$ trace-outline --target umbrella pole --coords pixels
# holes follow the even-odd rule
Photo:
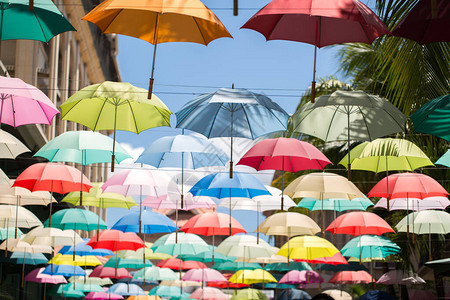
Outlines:
[[[144,271],[143,283],[143,287],[144,287],[146,283],[145,282],[145,269],[146,265],[145,258],[145,246],[146,234],[144,231],[144,248],[142,248],[143,250],[143,259],[144,269],[143,267]]]
[[[111,159],[111,172],[114,172],[115,164],[115,151],[116,131],[117,113],[117,105],[115,105],[115,112],[114,121],[113,138],[113,147]]]
[[[139,201],[140,199],[139,206],[139,234],[143,233],[142,232],[141,228],[142,226],[142,185],[140,185],[140,193],[139,198],[140,196]]]
[[[80,200],[79,205],[82,206],[83,190],[83,179],[84,165],[85,161],[84,163],[84,149],[82,152],[82,159],[81,170],[80,174],[81,172],[80,187]]]
[[[176,215],[176,222],[175,226],[176,224],[175,237],[175,242],[177,245],[178,239],[178,198],[176,201],[176,207],[175,211]]]
[[[157,36],[158,29],[159,13],[157,13],[156,18],[154,36],[154,47],[152,65],[151,76],[149,84],[148,99],[151,99],[152,97],[152,93],[154,81],[154,75],[155,63],[157,46],[158,42],[157,43],[158,34]]]
[[[181,186],[181,209],[185,208],[184,207],[184,175],[184,152],[182,152],[181,155],[182,155],[182,159],[181,178],[182,183]],[[183,132],[184,134],[184,129]]]
[[[22,272],[21,279],[21,287],[23,290],[24,284],[24,280],[25,264],[25,253],[24,251],[23,256]]]
[[[284,208],[284,157],[283,155],[282,168],[282,186],[281,203],[281,209],[283,212]]]
[[[53,190],[53,180],[51,185],[50,202],[50,206],[49,221],[49,228],[51,228],[51,224],[52,210]]]
[[[233,235],[230,233],[232,232],[231,227],[231,217],[232,219],[231,212],[231,194],[230,192],[229,205],[229,213],[230,211],[229,218],[229,236]]]
[[[385,167],[386,165],[386,180],[387,178],[386,182],[387,192],[386,196],[387,202],[387,210],[389,213],[389,180],[388,175],[389,177],[388,164],[388,158],[386,155]],[[409,233],[408,231],[408,235],[409,237]]]
[[[233,114],[234,112],[232,108],[231,113],[231,122],[230,139],[230,171],[229,178],[233,178]],[[231,211],[230,214],[231,216]]]
[[[100,205],[101,217],[103,217],[103,198],[100,198]],[[99,231],[100,220],[100,216],[98,219],[97,236],[97,243],[99,239],[99,235],[100,229]]]
[[[350,108],[348,108],[347,115],[347,127],[348,125],[347,131],[348,139],[347,137],[348,149],[348,155],[347,153],[348,159],[348,167],[347,165],[348,171],[348,180],[351,181],[351,165],[350,148]]]
[[[20,204],[19,196],[17,196],[16,214],[15,227],[15,238],[17,238],[18,228],[18,208]],[[8,228],[7,229],[8,231]]]
[[[316,73],[316,65],[317,47],[318,43],[319,45],[320,39],[320,30],[321,22],[321,18],[319,15],[316,20],[316,40],[314,46],[314,56],[313,75],[313,79],[311,87],[311,103],[314,103],[315,101],[315,89],[316,83],[315,79]]]
[[[257,213],[256,215],[257,219],[256,217],[257,229],[256,227],[257,233],[257,244],[259,244],[259,234],[260,236],[259,227],[259,200],[257,203]]]

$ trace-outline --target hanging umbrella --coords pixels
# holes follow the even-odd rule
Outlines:
[[[368,207],[374,205],[371,200],[364,196],[364,197],[353,198],[352,200],[336,198],[332,198],[324,199],[320,200],[315,198],[304,198],[298,203],[298,207],[306,208],[312,211],[323,210],[329,210],[336,211],[340,212],[348,210],[361,210],[365,211]]]
[[[69,192],[81,190],[87,192],[92,186],[88,178],[75,168],[67,165],[52,163],[38,163],[32,165],[26,169],[18,176],[13,185],[14,186],[25,188],[33,192],[36,191],[50,191],[51,195],[55,192],[60,194],[64,194]],[[50,202],[49,227],[51,227],[52,201]],[[83,177],[83,181],[79,179]]]
[[[74,285],[69,283],[70,284],[63,284],[53,288],[54,289],[50,290],[49,294],[54,296],[66,298],[81,298],[85,297],[85,294],[81,291],[78,290],[74,288]]]
[[[195,290],[189,297],[190,298],[195,299],[208,300],[206,299],[221,300],[227,300],[229,299],[227,295],[223,293],[220,289],[209,287],[203,287],[205,288],[200,288]]]
[[[244,289],[240,290],[229,299],[232,300],[245,300],[243,299],[252,300],[268,300],[267,296],[261,291],[256,289],[251,289],[247,288],[249,289]]]
[[[201,252],[197,254],[181,254],[176,257],[178,258],[185,261],[197,261],[205,263],[209,262],[213,262],[213,255],[212,251],[204,251],[206,252]],[[216,264],[221,263],[232,262],[236,259],[235,258],[229,257],[224,255],[220,253],[214,252],[214,261]]]
[[[341,265],[347,265],[348,263],[346,259],[342,256],[340,252],[337,252],[332,256],[313,258],[315,259],[299,258],[295,259],[296,261],[301,262],[307,262],[315,264],[322,264]]]
[[[142,205],[145,206],[150,207],[156,210],[167,209],[171,209],[176,210],[176,219],[177,217],[179,208],[187,211],[199,208],[205,208],[212,209],[216,207],[216,203],[214,201],[212,197],[203,196],[199,197],[195,197],[188,193],[183,197],[183,208],[181,208],[180,195],[173,196],[172,191],[172,187],[169,187],[168,195],[164,195],[159,197],[148,196],[143,200]],[[179,188],[177,186],[176,190],[179,192]],[[177,221],[174,223],[177,224]]]
[[[102,264],[102,263],[96,256],[90,255],[85,256],[81,256],[75,255],[74,257],[72,253],[64,255],[59,253],[53,257],[49,262],[50,263],[60,265],[65,265],[82,266],[86,267],[87,266],[97,266]]]
[[[77,284],[79,283],[92,284],[96,284],[101,286],[108,285],[112,285],[113,283],[110,278],[89,277],[81,276],[73,276],[68,279],[69,282]],[[91,274],[93,270],[87,270],[87,273]]]
[[[42,272],[43,274],[56,275],[61,275],[66,277],[75,276],[81,276],[85,275],[85,271],[80,267],[79,266],[65,265],[55,265],[51,264],[53,265],[48,265]]]
[[[113,285],[105,292],[121,295],[123,296],[127,295],[146,295],[146,294],[143,289],[138,286],[138,285],[130,283],[131,284],[123,283],[117,283]]]
[[[336,272],[343,271],[358,271],[360,270],[369,271],[366,267],[358,262],[353,261],[346,264],[333,265],[331,264],[321,264],[316,267],[317,270],[324,271]]]
[[[117,251],[116,254],[118,257],[125,258],[131,258],[133,259],[145,257],[145,259],[157,259],[152,257],[152,256],[156,254],[149,248],[140,248],[135,251],[131,250],[125,250]],[[151,247],[151,243],[146,242],[145,244],[147,247]],[[171,257],[170,255],[169,258]],[[162,259],[164,258],[159,258]]]
[[[207,268],[203,268],[205,269],[193,269],[189,270],[183,275],[182,280],[190,281],[205,282],[215,282],[226,281],[226,279],[221,273],[216,270]]]
[[[13,159],[14,159],[19,155],[23,153],[31,151],[23,144],[23,143],[11,134],[5,131],[0,129],[0,158]]]
[[[81,200],[82,199],[82,204],[85,206],[93,206],[103,208],[115,207],[122,208],[130,209],[132,207],[137,205],[134,199],[130,196],[126,197],[120,194],[114,193],[103,193],[101,187],[104,183],[92,183],[93,187],[87,192],[82,192],[82,198],[79,192],[71,192],[66,195],[61,201],[73,204],[75,206],[80,206]]]
[[[247,165],[258,171],[261,170],[282,170],[282,185],[281,210],[283,210],[284,172],[287,171],[292,173],[303,170],[316,169],[323,170],[327,164],[331,164],[331,161],[315,147],[309,143],[290,138],[282,138],[271,139],[267,139],[259,142],[246,152],[237,164]]]
[[[103,291],[101,292],[90,292],[86,295],[85,299],[94,300],[99,300],[108,299],[115,300],[124,299],[124,297],[122,295],[107,293]]]
[[[87,245],[87,241],[82,241],[84,242],[79,243],[74,246],[69,246],[67,245],[62,247],[59,251],[60,254],[73,254],[81,256],[87,256],[91,255],[103,257],[104,256],[110,256],[114,253],[110,250],[104,249],[98,248],[100,249],[92,249],[92,247]]]
[[[218,18],[201,2],[197,0],[181,1],[166,1],[162,0],[142,1],[131,3],[127,1],[115,0],[108,0],[103,2],[82,18],[97,25],[103,33],[115,33],[135,37],[146,41],[154,45],[152,69],[149,88],[149,99],[152,99],[151,95],[153,86],[157,44],[161,43],[170,42],[189,42],[207,45],[214,40],[223,37],[232,37]]]
[[[298,262],[294,261],[287,264],[286,262],[272,263],[268,263],[265,267],[264,269],[268,271],[283,272],[295,270],[301,271],[304,270],[312,270],[311,266],[308,263],[304,262]]]
[[[191,130],[200,133],[208,138],[219,137],[230,137],[230,179],[233,175],[233,137],[240,137],[254,139],[262,135],[275,131],[286,130],[289,116],[280,106],[264,95],[254,93],[245,89],[228,89],[222,88],[215,92],[201,95],[187,103],[176,113],[177,119],[177,128],[182,128]]]
[[[361,2],[357,0],[350,0],[340,1],[336,0],[323,2],[318,0],[284,1],[277,0],[268,4],[251,17],[241,28],[245,28],[254,30],[264,35],[267,41],[272,40],[286,40],[306,43],[314,45],[314,56],[313,79],[311,89],[311,102],[314,102],[315,94],[316,55],[317,49],[329,45],[353,42],[362,42],[370,45],[377,38],[383,35],[390,33],[385,24],[379,19],[377,15]],[[305,28],[305,30],[297,30],[297,28]]]
[[[86,244],[94,249],[98,248],[107,249],[112,251],[129,250],[136,250],[145,247],[144,243],[135,233],[131,232],[123,232],[116,230],[109,229],[101,231],[89,240],[90,241]]]
[[[47,264],[48,260],[42,253],[34,253],[20,252],[16,251],[11,254],[10,259],[15,260],[13,261],[17,264],[21,264],[26,265],[24,264],[34,265]]]
[[[60,105],[62,113],[61,119],[76,122],[85,126],[94,131],[107,130],[114,130],[113,135],[111,171],[114,171],[115,155],[115,140],[116,130],[123,130],[138,133],[150,128],[162,126],[170,126],[170,111],[163,102],[156,97],[150,101],[146,98],[147,91],[125,82],[115,82],[105,81],[105,82],[88,86],[78,91]]]
[[[149,291],[149,296],[156,296],[168,298],[172,299],[173,296],[176,299],[188,299],[189,295],[189,294],[183,292],[181,288],[174,286],[160,286],[162,285],[155,287]]]
[[[104,267],[115,268],[139,269],[140,269],[146,266],[150,266],[154,265],[148,260],[145,260],[145,264],[141,257],[139,258],[124,258],[116,256],[112,256],[104,265]]]
[[[415,284],[425,284],[426,282],[420,277],[415,273],[411,272],[404,272],[400,270],[393,270],[384,274],[378,279],[376,283],[379,284],[391,285],[396,284],[402,285]]]
[[[427,197],[422,199],[418,198],[395,198],[389,200],[389,210],[393,211],[394,210],[406,210],[417,211],[438,209],[445,210],[447,206],[450,206],[450,201],[447,197],[439,196],[433,197]],[[387,209],[387,198],[381,198],[376,204],[373,208],[378,208],[378,207]]]
[[[27,242],[20,239],[8,238],[0,244],[0,250],[10,251],[11,252],[32,253],[52,253],[53,249],[49,246],[45,245],[31,245]]]
[[[397,298],[384,291],[376,290],[371,290],[362,295],[359,299],[364,300],[375,300],[379,299],[388,300],[393,300]],[[427,298],[423,298],[425,299],[429,299],[428,296]],[[414,299],[420,299],[418,298],[411,298]]]
[[[210,212],[199,214],[189,219],[183,226],[180,230],[186,233],[192,233],[202,235],[209,236],[222,235],[228,235],[230,226],[229,223],[230,216],[224,213]],[[246,231],[238,221],[231,217],[231,235],[234,235],[238,233],[247,233]],[[213,245],[214,247],[214,240]]]
[[[161,300],[161,297],[153,295],[152,296],[148,295],[132,295],[128,297],[127,300]]]
[[[273,248],[266,242],[262,240],[257,241],[256,237],[249,235],[235,235],[227,238],[220,243],[216,249],[215,252],[232,257],[242,258],[243,261],[254,258],[261,257],[270,257],[277,251]]]
[[[35,87],[26,83],[20,79],[0,76],[0,98],[1,102],[0,111],[0,123],[7,124],[14,127],[29,124],[45,124],[50,125],[53,118],[59,112],[51,100],[41,91]],[[0,3],[0,9],[3,13],[5,11],[4,7],[6,3]],[[2,16],[0,21],[4,21]],[[34,113],[29,113],[31,111]]]
[[[448,276],[450,270],[449,266],[450,262],[450,258],[446,258],[442,259],[425,262],[425,266],[426,266],[432,269],[442,276]]]
[[[16,229],[17,228],[12,227],[9,227],[5,228],[0,228],[0,240],[4,240],[15,235]],[[23,234],[23,232],[19,229],[17,229],[17,237],[15,238],[20,238]]]
[[[321,293],[323,293],[328,295],[332,297],[336,300],[353,300],[353,298],[348,292],[340,290],[334,289],[329,289],[331,290],[326,290]]]
[[[256,269],[254,270],[240,270],[238,271],[229,278],[229,282],[234,283],[254,284],[255,283],[276,282],[278,281],[268,272],[261,269]]]
[[[396,254],[400,252],[400,247],[387,238],[383,236],[369,235],[361,235],[347,242],[341,250],[342,256],[348,256],[355,257],[360,259],[360,261],[365,258],[376,258],[380,257],[383,258],[393,254]]]
[[[414,131],[418,132],[431,134],[439,137],[448,141],[450,141],[450,136],[447,129],[448,122],[446,114],[447,110],[447,106],[449,105],[450,94],[446,95],[443,95],[429,101],[418,109],[415,113],[413,113],[410,117],[413,122],[414,126]],[[443,5],[445,1],[441,1],[437,0],[442,4],[439,5]],[[429,20],[432,22],[433,20]]]
[[[205,241],[195,234],[181,232],[177,234],[175,233],[167,234],[155,241],[151,248],[154,252],[163,253],[169,254],[173,256],[185,254],[195,255],[207,251],[211,251],[210,247]]]
[[[448,150],[445,154],[440,157],[435,163],[437,165],[443,165],[447,167],[450,167],[450,150]]]
[[[156,266],[162,268],[168,268],[174,270],[180,270],[199,269],[206,268],[208,267],[204,264],[198,261],[184,261],[180,259],[176,258],[172,258],[164,260],[163,260],[159,262]]]
[[[175,273],[175,272],[170,269],[166,268],[161,268],[154,266],[150,266],[152,267],[147,267],[143,268],[135,273],[133,276],[133,280],[140,280],[144,279],[147,281],[151,281],[172,280],[177,279],[178,276]]]
[[[31,192],[25,188],[17,187],[11,187],[7,185],[0,185],[0,203],[14,205],[18,206],[37,205],[47,206],[51,202],[55,203],[57,202],[55,198],[51,196],[49,192],[43,191],[39,191]]]
[[[450,25],[450,19],[448,16],[448,12],[450,8],[450,4],[446,0],[422,1],[417,2],[415,5],[395,27],[392,32],[392,35],[413,40],[422,45],[437,42],[450,42],[450,34],[443,28],[448,28]]]
[[[141,214],[139,211],[131,211],[126,214],[119,219],[111,228],[112,229],[119,230],[125,232],[140,232],[145,234],[162,233],[169,233],[175,231],[177,227],[173,221],[166,216],[159,213],[144,209]]]
[[[37,268],[30,272],[26,275],[24,280],[30,282],[34,282],[42,284],[45,283],[54,284],[67,283],[66,278],[65,280],[64,276],[58,275],[53,275],[43,274],[42,271],[46,268]]]
[[[12,205],[0,205],[0,227],[6,228],[11,226],[14,224],[17,229],[17,227],[26,228],[30,228],[42,225],[41,221],[30,211],[24,207]]]
[[[294,284],[303,284],[316,283],[320,283],[324,282],[324,280],[317,272],[310,270],[306,270],[300,271],[296,270],[292,270],[285,274],[279,281],[279,283]]]
[[[331,257],[339,251],[335,246],[328,241],[322,238],[315,236],[298,236],[292,238],[286,243],[281,247],[277,254],[284,256],[288,258],[296,259],[311,260],[317,258],[327,257]]]
[[[116,279],[122,279],[126,278],[131,279],[132,277],[128,271],[124,268],[116,268],[100,266],[98,266],[94,268],[94,269],[89,275],[89,277],[107,278]]]
[[[236,262],[231,262],[215,263],[212,267],[213,269],[221,271],[225,270],[227,271],[236,272],[240,270],[247,269],[247,270],[262,269],[261,265],[257,263],[251,263],[247,262],[235,261]]]
[[[314,235],[321,230],[319,226],[309,217],[303,214],[298,213],[294,212],[282,212],[271,215],[267,218],[259,225],[258,230],[262,233],[266,235],[279,235],[286,236],[290,238],[297,235]]]
[[[95,284],[91,284],[79,283],[75,285],[76,284],[71,283],[74,289],[81,291],[84,293],[97,292],[104,292],[104,289],[99,285]]]
[[[106,223],[96,214],[90,211],[84,209],[74,208],[64,209],[58,211],[52,215],[53,221],[52,228],[58,228],[64,230],[70,229],[77,230],[89,231],[101,229],[107,229]],[[44,224],[45,228],[49,226],[49,219]]]
[[[381,235],[388,232],[395,232],[386,221],[377,215],[373,213],[367,212],[350,212],[339,216],[325,229],[333,234],[349,234],[355,236],[364,234]]]
[[[289,299],[296,300],[309,300],[313,298],[306,292],[302,290],[294,289],[285,289],[287,290],[283,290],[277,294],[275,300],[291,300]]]
[[[374,278],[368,273],[365,271],[342,271],[337,273],[327,282],[331,283],[338,284],[349,284],[368,283],[375,282]]]

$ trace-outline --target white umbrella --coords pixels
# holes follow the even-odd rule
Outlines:
[[[266,242],[262,240],[258,242],[256,237],[249,235],[235,235],[227,238],[219,244],[215,251],[219,253],[223,254],[227,256],[241,258],[245,261],[246,260],[259,257],[269,257],[275,254],[277,251]]]
[[[0,129],[0,158],[14,159],[19,155],[25,152],[29,152],[30,151],[22,142],[12,135],[5,131]]]

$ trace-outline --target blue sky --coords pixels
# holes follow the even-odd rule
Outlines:
[[[207,46],[191,43],[166,43],[158,45],[155,69],[155,83],[153,92],[175,113],[187,102],[199,94],[211,92],[223,87],[231,87],[232,83],[237,88],[246,88],[254,92],[265,94],[291,114],[294,112],[301,95],[311,85],[313,64],[314,46],[308,44],[285,41],[266,41],[262,35],[254,31],[246,29],[239,29],[248,19],[269,1],[259,1],[239,0],[240,9],[239,16],[232,16],[232,0],[220,1],[203,0],[203,2],[215,13],[227,28],[233,37],[215,40]],[[144,88],[148,88],[153,50],[153,45],[141,40],[119,35],[119,53],[118,57],[122,80]],[[156,139],[163,136],[181,134],[181,130],[175,129],[176,119],[172,115],[171,122],[173,128],[163,127],[148,130],[138,135],[130,132],[118,132],[117,137],[118,142],[129,144],[131,148],[146,148]],[[317,78],[333,75],[340,79],[344,79],[338,73],[337,47],[326,47],[318,50],[317,63]],[[234,216],[251,232],[256,228],[256,214],[251,212],[232,212]],[[108,220],[109,225],[119,216],[120,211],[110,211]]]

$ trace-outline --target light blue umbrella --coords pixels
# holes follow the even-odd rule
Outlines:
[[[156,266],[152,266],[150,267],[146,267],[139,270],[133,275],[133,281],[139,281],[143,280],[148,281],[152,281],[173,280],[177,278],[177,277],[176,273],[172,270],[168,268],[160,268]]]
[[[6,228],[0,228],[0,240],[4,240],[8,238],[13,237],[15,236],[16,228],[14,227],[8,227]],[[17,230],[17,238],[24,234],[23,233],[18,227]]]
[[[90,255],[99,256],[106,256],[113,255],[113,251],[106,249],[92,249],[92,247],[85,244],[89,241],[85,241],[74,246],[63,246],[59,252],[59,253],[64,254],[74,254],[80,256],[86,256]]]
[[[113,285],[106,291],[108,293],[122,295],[122,296],[139,295],[145,295],[145,294],[144,290],[137,285],[135,284],[129,283],[117,283]]]
[[[303,300],[308,300],[313,298],[306,292],[302,290],[294,289],[290,288],[292,289],[286,289],[278,293],[276,300],[298,300],[302,299]]]
[[[224,262],[222,263],[216,263],[210,268],[217,270],[225,270],[229,271],[236,272],[239,270],[245,270],[243,269],[249,270],[262,269],[261,265],[257,263],[239,262]]]
[[[86,274],[84,270],[79,266],[65,265],[61,265],[51,264],[53,265],[48,265],[42,272],[43,274],[52,275],[61,275],[66,277],[77,276],[83,276]]]
[[[155,253],[165,253],[173,256],[177,255],[194,255],[214,249],[209,245],[201,238],[197,235],[183,232],[167,234],[161,237],[154,242],[151,248]]]
[[[166,216],[156,212],[153,212],[151,208],[145,208],[142,212],[138,211],[131,211],[126,214],[122,217],[113,225],[111,229],[119,230],[125,232],[139,232],[140,222],[139,223],[141,213],[141,232],[146,234],[163,233],[170,233],[176,231],[176,225],[171,219]]]
[[[44,254],[40,253],[33,253],[17,252],[13,252],[10,258],[15,260],[16,265],[17,264],[38,265],[43,264],[47,264],[48,260],[46,256]]]
[[[162,285],[155,287],[149,291],[149,295],[151,296],[153,295],[161,297],[176,297],[180,296],[184,294],[181,289],[180,287],[174,286],[169,286]]]
[[[114,256],[112,256],[104,265],[104,267],[121,268],[139,269],[143,268],[147,266],[153,266],[153,264],[148,260],[143,261],[143,259],[133,258],[125,258]]]
[[[365,211],[368,207],[374,205],[372,201],[366,197],[358,197],[360,198],[355,198],[351,200],[345,199],[324,199],[322,200],[314,198],[304,198],[298,203],[298,207],[306,208],[312,211],[321,210],[329,210],[341,212],[347,210],[361,210]]]
[[[440,157],[434,164],[443,165],[450,168],[450,150],[448,150],[445,154]]]
[[[231,148],[230,177],[234,174],[232,173],[233,159],[233,137],[240,137],[254,139],[265,134],[272,132],[286,130],[289,116],[281,107],[266,96],[249,91],[245,89],[233,89],[222,88],[214,92],[201,95],[192,100],[187,103],[176,113],[177,123],[176,127],[187,129],[200,133],[208,138],[219,137],[230,137],[231,142],[230,144]]]
[[[237,258],[235,257],[229,257],[224,255],[220,253],[214,253],[214,257],[211,251],[206,251],[196,254],[182,254],[177,256],[177,259],[178,258],[185,261],[199,261],[205,263],[209,262],[213,262],[213,258],[215,263],[233,262]]]
[[[76,285],[72,283],[72,289],[78,290],[84,292],[84,293],[95,292],[104,292],[104,290],[100,285],[96,284],[86,284],[77,282]],[[66,291],[67,290],[71,287],[69,286],[70,287],[66,287]]]
[[[362,235],[352,239],[348,242],[344,246],[341,250],[342,255],[348,257],[354,257],[362,259],[367,258],[384,258],[390,255],[400,253],[400,247],[389,239],[383,236],[371,235]]]

